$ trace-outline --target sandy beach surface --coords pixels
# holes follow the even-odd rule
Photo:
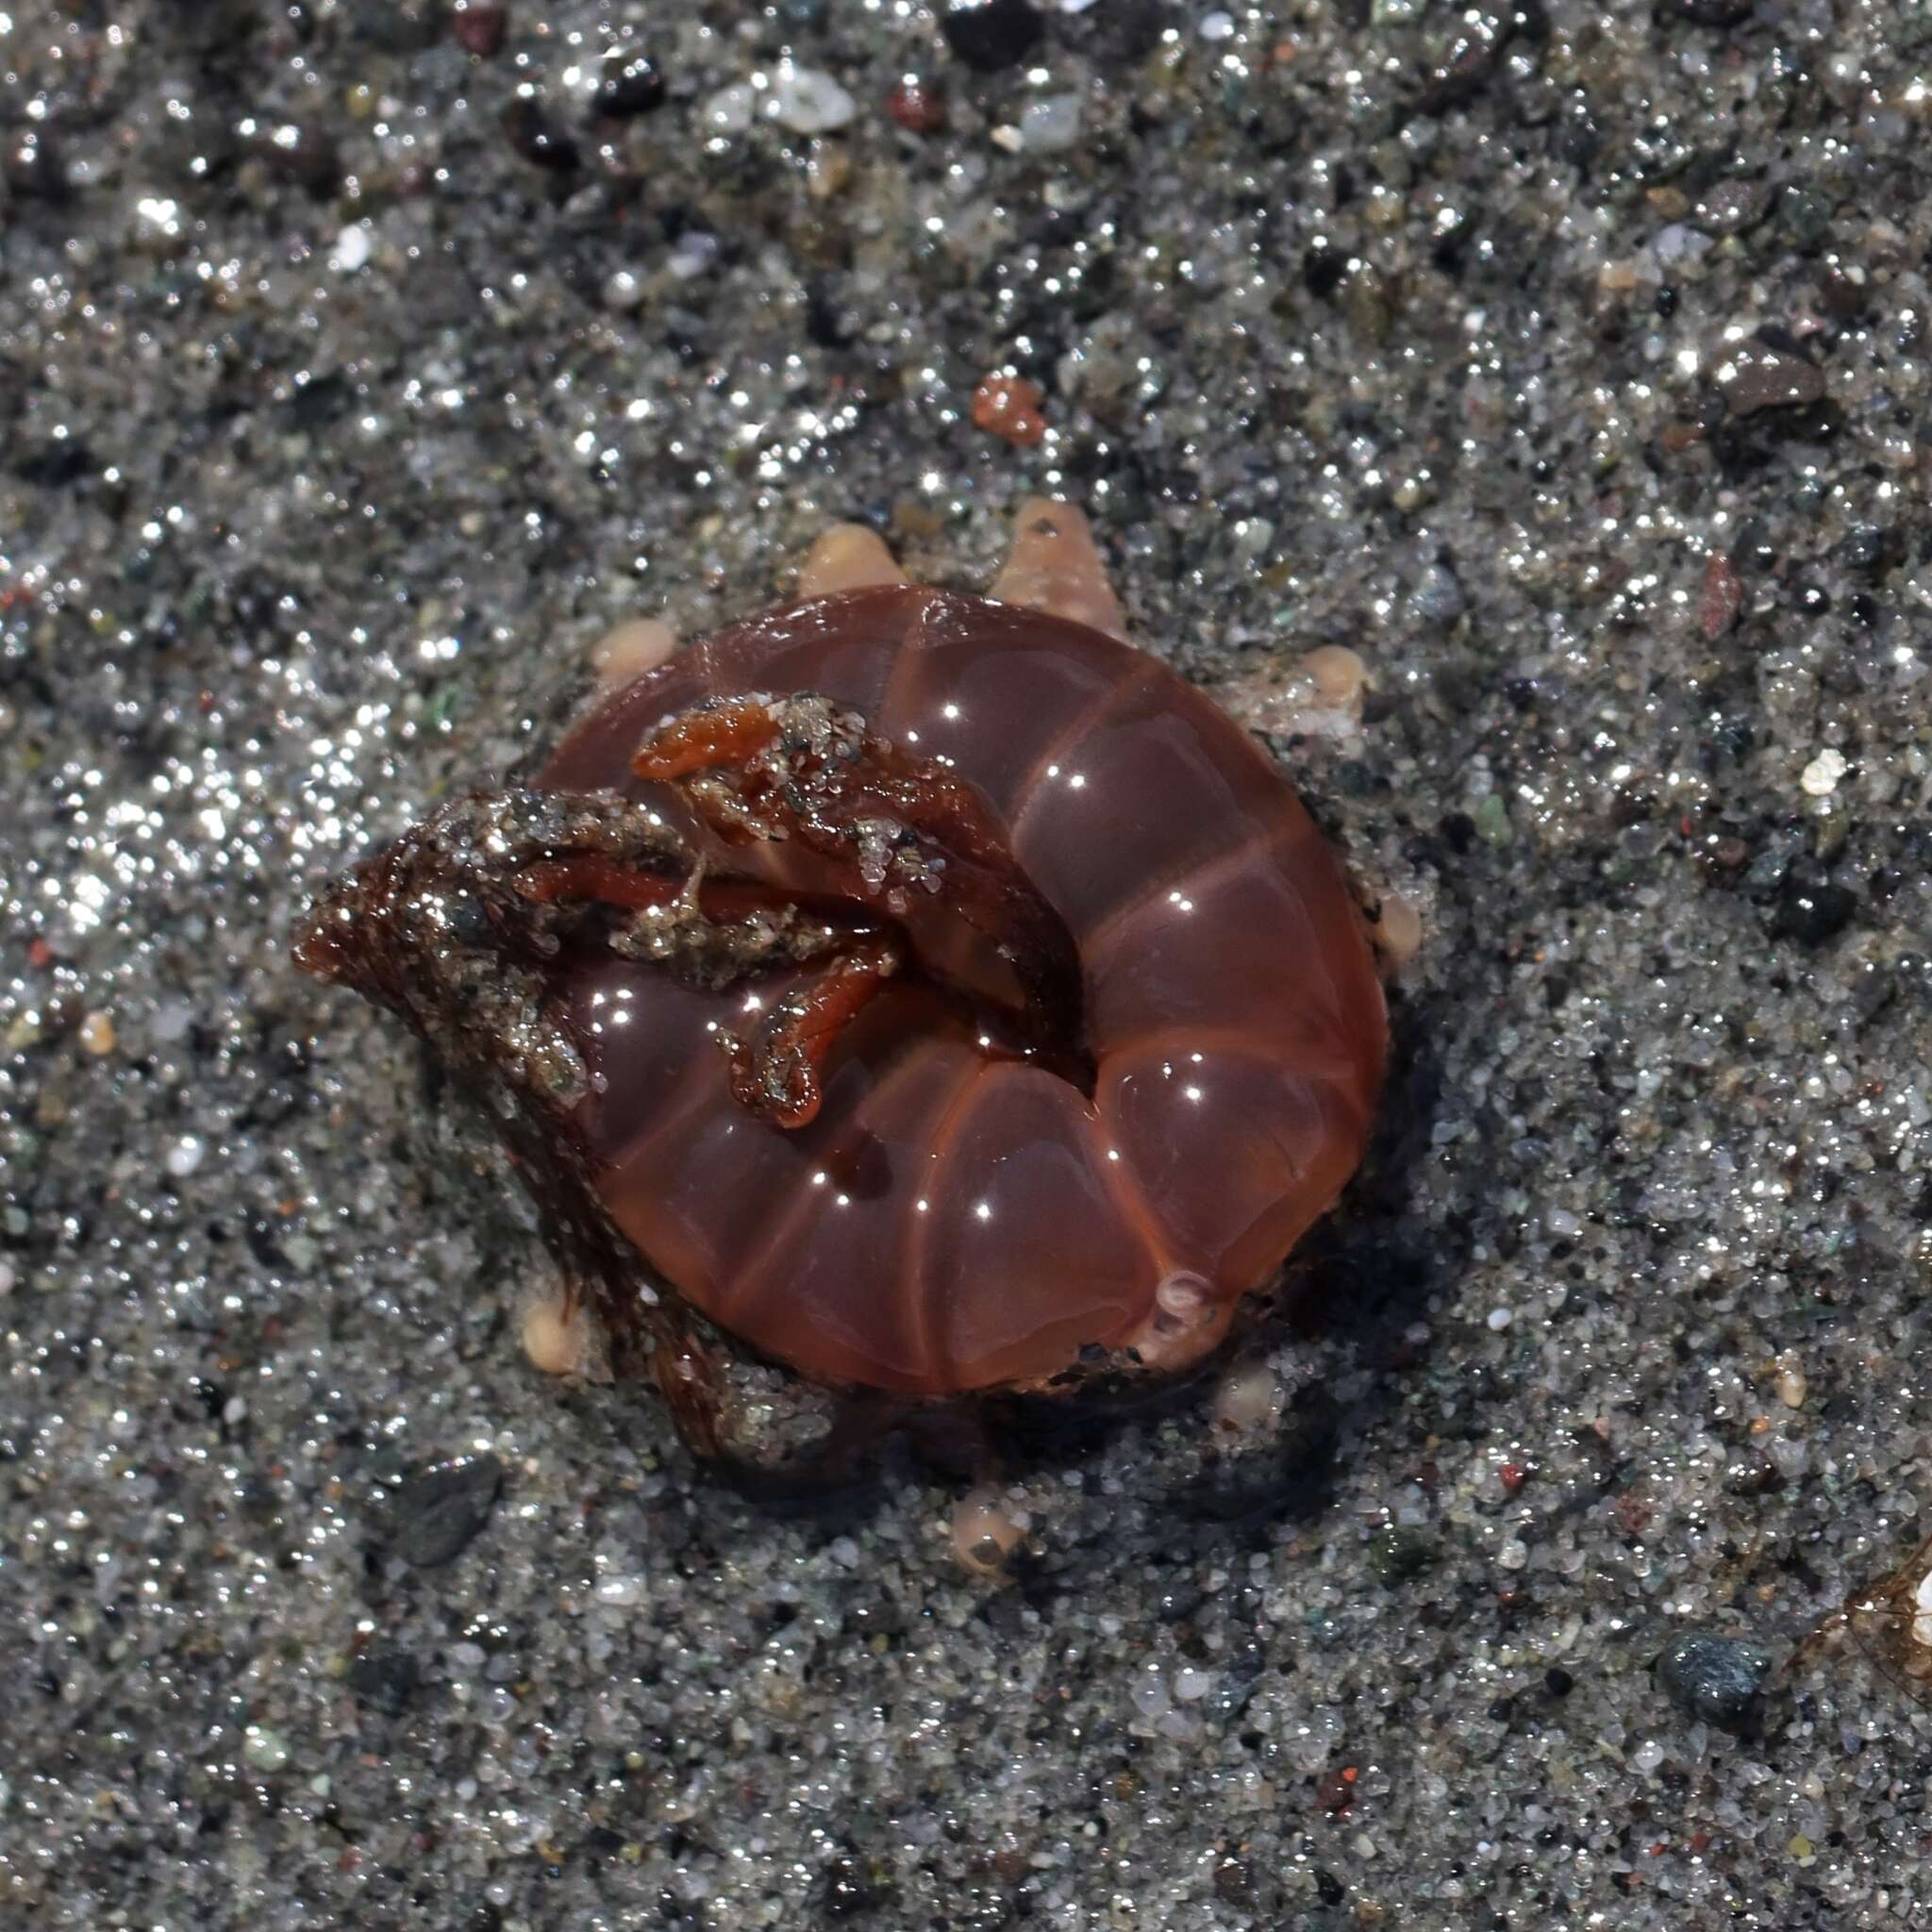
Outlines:
[[[33,1931],[819,1927],[1275,1932],[1886,1928],[1928,1923],[1932,1715],[1831,1616],[1932,1531],[1924,1359],[1932,1253],[1931,27],[1905,0],[1054,5],[581,0],[0,0],[0,1923]],[[1296,1270],[1296,1316],[1174,1403],[1012,1444],[991,1502],[1017,1546],[992,1579],[955,1554],[962,1482],[891,1457],[870,1488],[777,1509],[694,1463],[651,1391],[540,1374],[519,1337],[557,1277],[505,1168],[391,1022],[291,971],[287,942],[308,895],[364,849],[552,742],[614,624],[659,614],[688,637],[776,601],[826,522],[870,523],[918,576],[983,587],[1031,493],[1085,506],[1137,637],[1261,731],[1412,955],[1392,978],[1395,1063],[1373,1159]]]

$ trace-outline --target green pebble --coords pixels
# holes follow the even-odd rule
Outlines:
[[[1435,1559],[1436,1551],[1433,1540],[1414,1529],[1390,1528],[1380,1533],[1372,1541],[1368,1555],[1370,1568],[1379,1582],[1390,1587],[1416,1575]]]
[[[1507,844],[1513,836],[1513,828],[1501,795],[1491,792],[1483,798],[1473,816],[1477,835],[1490,844],[1500,847]]]

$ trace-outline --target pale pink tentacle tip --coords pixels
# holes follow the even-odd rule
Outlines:
[[[656,618],[634,618],[620,622],[592,647],[591,658],[601,691],[611,691],[652,670],[667,659],[676,648],[676,635],[665,622]]]
[[[800,571],[796,593],[801,601],[863,589],[904,584],[907,580],[883,541],[873,531],[858,524],[843,523],[828,526],[814,541]]]
[[[1017,515],[1015,538],[1005,565],[989,594],[997,601],[1023,606],[1083,624],[1126,641],[1125,621],[1086,517],[1077,508],[1056,500],[1037,497],[1024,500]]]

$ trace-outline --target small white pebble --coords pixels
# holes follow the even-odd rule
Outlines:
[[[1803,1407],[1808,1391],[1807,1378],[1802,1363],[1792,1357],[1785,1357],[1780,1359],[1775,1387],[1779,1400],[1789,1408],[1796,1409]]]
[[[1017,127],[1019,146],[1027,153],[1048,153],[1064,151],[1078,143],[1082,131],[1083,105],[1079,94],[1064,93],[1029,101],[1021,112]]]
[[[1646,1739],[1634,1749],[1630,1757],[1631,1767],[1641,1775],[1648,1777],[1661,1766],[1665,1755],[1663,1745],[1655,1739]]]
[[[735,83],[715,92],[703,103],[700,112],[701,126],[707,135],[724,137],[743,133],[752,125],[758,96],[749,83]]]
[[[1513,1318],[1512,1309],[1500,1306],[1491,1309],[1486,1319],[1488,1327],[1492,1331],[1499,1333],[1507,1329],[1511,1324]]]
[[[1172,1696],[1170,1686],[1157,1666],[1151,1665],[1137,1675],[1130,1688],[1130,1699],[1141,1716],[1151,1720],[1158,1718],[1171,1707]]]
[[[848,1569],[858,1569],[863,1561],[863,1555],[857,1541],[848,1537],[841,1537],[834,1540],[829,1547],[829,1553],[835,1562]]]
[[[1508,1571],[1520,1571],[1526,1567],[1530,1556],[1526,1543],[1520,1539],[1511,1539],[1503,1544],[1498,1553],[1498,1561],[1501,1567]]]
[[[248,1406],[244,1397],[237,1396],[228,1399],[222,1411],[222,1419],[225,1424],[231,1426],[237,1425],[246,1419],[248,1412]]]
[[[1190,1667],[1183,1667],[1174,1673],[1173,1680],[1173,1694],[1176,1701],[1183,1703],[1195,1702],[1205,1696],[1212,1686],[1211,1674]]]
[[[814,135],[835,131],[850,124],[857,110],[853,96],[827,73],[784,61],[776,68],[765,110],[789,129],[802,134]]]
[[[625,1575],[605,1577],[596,1584],[594,1593],[597,1602],[606,1607],[623,1608],[634,1607],[644,1600],[645,1583],[641,1577]]]
[[[1825,797],[1833,792],[1848,769],[1847,761],[1837,749],[1827,748],[1817,755],[1804,769],[1800,781],[1805,793],[1816,797]]]
[[[332,265],[339,273],[353,274],[367,264],[373,253],[373,236],[367,225],[356,224],[343,228],[339,235],[330,257]]]
[[[1215,43],[1232,38],[1236,30],[1236,23],[1229,12],[1217,9],[1205,15],[1199,23],[1198,31],[1202,39]]]
[[[285,1740],[275,1731],[252,1724],[244,1730],[243,1754],[251,1764],[264,1771],[278,1771],[289,1762],[290,1751]]]
[[[193,1019],[192,1008],[183,1002],[171,1000],[157,1008],[150,1024],[153,1037],[163,1043],[175,1043],[186,1037]]]
[[[206,1153],[205,1143],[195,1136],[183,1136],[169,1151],[165,1158],[165,1166],[169,1174],[175,1178],[185,1178],[195,1173],[202,1163]]]
[[[619,269],[608,275],[601,288],[601,300],[606,308],[618,312],[625,312],[638,308],[644,297],[644,285],[641,278],[629,269]]]
[[[692,229],[681,236],[665,260],[667,269],[677,280],[691,280],[706,273],[716,259],[721,251],[721,244],[715,236],[704,230]]]

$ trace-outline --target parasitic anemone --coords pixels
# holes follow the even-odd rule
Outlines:
[[[1036,501],[992,599],[906,583],[874,538],[831,531],[807,565],[801,601],[738,625],[608,687],[527,786],[455,799],[320,900],[296,947],[302,965],[397,1012],[483,1096],[564,1265],[570,1307],[591,1310],[614,1372],[653,1374],[698,1447],[742,1446],[728,1391],[792,1388],[911,1406],[992,1391],[1052,1391],[1176,1373],[1206,1358],[1341,1190],[1364,1153],[1387,1053],[1385,1007],[1361,923],[1335,856],[1260,745],[1208,697],[1129,641],[1079,513]]]

